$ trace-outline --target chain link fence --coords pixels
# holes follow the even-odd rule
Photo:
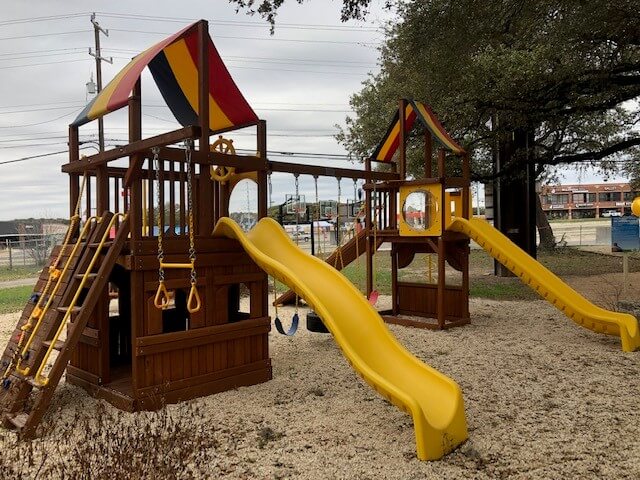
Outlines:
[[[42,235],[12,236],[0,237],[0,268],[9,269],[16,267],[29,266],[44,266],[47,262],[55,245],[61,243],[65,234],[40,234]]]

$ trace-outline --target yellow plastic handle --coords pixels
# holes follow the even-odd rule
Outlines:
[[[187,308],[188,312],[193,314],[199,312],[201,308],[201,300],[195,283],[192,283],[187,302]]]
[[[219,182],[223,184],[227,182],[231,176],[235,173],[235,167],[219,166],[212,166],[210,169],[210,174],[212,179]]]
[[[164,309],[168,308],[170,300],[169,293],[166,288],[165,284],[161,281],[156,292],[154,299],[154,306],[159,309]]]

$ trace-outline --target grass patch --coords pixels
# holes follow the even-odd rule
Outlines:
[[[39,266],[16,266],[11,269],[7,267],[0,268],[0,282],[7,281],[16,280],[26,278],[31,278],[39,276],[40,272],[43,267]]]
[[[500,300],[534,300],[540,297],[517,278],[493,277],[494,259],[484,250],[475,248],[470,251],[470,296]],[[580,250],[571,246],[551,251],[539,251],[537,260],[547,268],[560,277],[600,275],[604,273],[622,273],[622,257]],[[377,252],[374,259],[375,277],[375,285],[381,295],[391,295],[391,259],[388,251]],[[425,282],[428,275],[429,265],[425,254],[416,254],[413,262],[407,268],[399,270],[399,281],[408,281]],[[359,290],[364,291],[366,280],[366,270],[364,256],[344,268],[343,273]],[[629,272],[640,272],[640,255],[629,255]],[[447,268],[447,278],[454,284],[459,282],[459,273]],[[434,278],[437,274],[437,261],[434,255],[431,267]],[[278,294],[284,293],[289,288],[278,282]]]
[[[29,299],[33,290],[33,286],[20,286],[0,290],[0,314],[10,313],[22,310]]]
[[[483,277],[485,278],[474,278],[470,283],[470,297],[483,298],[497,300],[537,300],[539,297],[535,292],[515,278]]]

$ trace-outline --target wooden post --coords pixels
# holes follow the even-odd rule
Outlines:
[[[400,180],[406,180],[406,146],[405,123],[405,111],[407,106],[407,102],[404,98],[399,101],[399,124],[400,128],[399,137],[399,155],[398,159],[399,167],[399,174]]]
[[[135,177],[130,179],[130,205],[129,206],[131,237],[132,242],[140,240],[142,233],[142,215],[147,213],[142,211],[142,179],[140,174]],[[129,99],[128,105],[129,141],[133,142],[141,139],[141,82],[139,78],[134,87],[132,96]],[[140,153],[130,156],[130,165],[136,163],[142,164],[144,161],[144,156]],[[125,182],[124,187],[129,186]]]
[[[209,64],[208,47],[209,43],[208,24],[207,20],[200,20],[197,25],[198,33],[198,111],[201,129],[198,154],[194,156],[202,164],[208,162],[209,150],[210,122],[209,113]],[[209,177],[207,169],[202,168],[200,175],[198,202],[193,204],[200,207],[198,212],[193,212],[198,221],[197,234],[202,235],[209,235],[215,225],[215,221],[213,209],[214,200],[213,195],[213,184]],[[192,171],[192,177],[196,172]]]
[[[471,215],[470,208],[470,162],[468,153],[464,153],[462,159],[462,172],[464,185],[462,191],[462,215],[464,219],[469,219]]]
[[[469,252],[470,254],[469,245],[469,241],[467,238],[466,242],[464,259],[462,273],[462,282],[463,302],[464,307],[462,315],[467,321],[470,317],[469,308]]]
[[[425,146],[424,153],[424,174],[425,178],[432,178],[432,157],[433,141],[431,131],[427,128],[425,128],[425,132],[424,145]]]
[[[442,236],[440,236],[437,243],[438,251],[438,273],[437,296],[437,319],[439,329],[444,329],[445,319],[445,288],[446,284],[445,273],[445,243]]]
[[[69,150],[69,163],[74,162],[79,160],[79,149],[78,126],[69,126],[69,142],[68,146]],[[69,174],[70,196],[70,217],[76,214],[75,210],[78,200],[80,192],[79,178],[79,174]]]
[[[372,209],[371,200],[371,189],[365,189],[365,218],[366,240],[366,295],[369,296],[373,289],[373,270],[372,251],[375,246],[372,247],[373,238],[372,237],[373,232],[372,231],[373,225],[371,207]],[[365,162],[365,172],[371,172],[371,160],[367,159]],[[371,182],[376,182],[372,178]]]
[[[257,172],[257,193],[258,197],[257,201],[258,205],[258,219],[266,217],[268,214],[267,172],[263,170]],[[266,121],[260,120],[257,126],[257,152],[261,159],[263,159],[266,166],[267,158],[267,130]]]
[[[96,211],[97,215],[102,215],[105,211],[110,209],[109,186],[109,180],[107,172],[107,165],[102,165],[97,168],[96,175]]]
[[[398,315],[398,291],[397,287],[398,273],[398,262],[397,243],[392,242],[391,255],[391,265],[392,271],[391,273],[392,313],[393,317]]]
[[[264,162],[265,168],[257,172],[257,214],[258,220],[268,216],[268,197],[267,174],[266,168],[267,162],[267,126],[265,120],[260,120],[256,128],[257,140],[257,152],[259,156]],[[262,315],[267,316],[269,311],[268,303],[268,278],[265,273],[264,280],[264,288],[261,289],[262,301]],[[312,224],[312,239],[313,241],[313,222]]]
[[[439,328],[443,330],[445,323],[445,294],[446,280],[445,276],[446,258],[446,244],[441,233],[438,239],[437,248],[438,246],[438,275],[437,298],[437,319]],[[438,152],[438,176],[440,180],[441,192],[440,190],[441,199],[440,212],[442,229],[444,229],[446,224],[446,213],[447,209],[444,204],[446,200],[446,168],[445,164],[446,156],[445,150],[441,148]]]
[[[388,228],[391,230],[397,230],[397,225],[398,205],[398,190],[395,189],[388,192],[389,206],[388,204],[389,209],[388,211],[389,219],[389,223]]]
[[[144,305],[146,301],[144,294],[143,272],[131,270],[130,296],[131,328],[131,352],[135,352],[137,338],[143,336],[144,314]],[[123,187],[130,187],[129,218],[131,247],[142,239],[142,215],[147,213],[142,211],[142,176],[140,173],[130,179],[129,185],[125,182]],[[141,82],[140,77],[136,83],[129,101],[128,112],[129,141],[134,142],[142,138],[141,128],[142,124],[141,99]],[[137,390],[143,386],[140,382],[141,373],[144,372],[144,358],[132,356],[132,396],[137,398]],[[134,164],[142,165],[144,158],[143,154],[138,153],[130,157],[130,166]]]

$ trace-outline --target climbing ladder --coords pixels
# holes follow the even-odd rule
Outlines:
[[[115,264],[129,233],[129,216],[106,212],[91,229],[82,248],[78,248],[72,261],[73,268],[68,268],[60,282],[67,282],[57,293],[59,298],[54,298],[42,316],[39,328],[33,330],[31,342],[23,347],[19,362],[10,373],[8,385],[3,385],[4,394],[0,399],[0,411],[4,426],[17,429],[22,437],[34,436],[36,429],[47,409],[57,385],[83,333],[98,301],[108,284],[109,275]],[[117,232],[114,239],[109,238],[111,232],[117,226]]]

